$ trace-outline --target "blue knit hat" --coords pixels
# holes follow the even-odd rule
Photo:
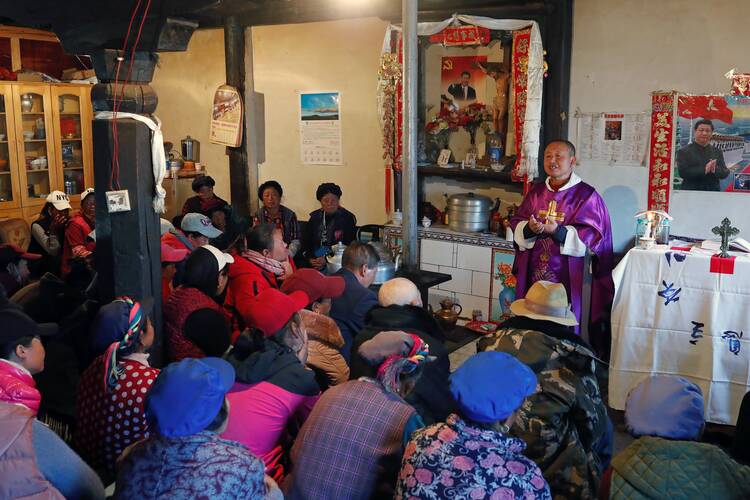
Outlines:
[[[172,363],[160,372],[147,397],[146,406],[146,414],[150,427],[163,436],[171,437],[188,436],[204,430],[217,416],[224,401],[226,392],[233,386],[235,375],[233,367],[224,359],[208,357],[200,359],[185,359],[179,362]]]
[[[634,436],[651,436],[682,440],[696,440],[700,437],[704,424],[704,402],[701,390],[698,386],[682,377],[665,375],[655,375],[644,380],[629,393],[626,401],[624,414],[627,430]]]
[[[532,370],[513,356],[502,352],[489,351],[479,353],[471,357],[458,368],[450,377],[450,390],[463,416],[480,423],[490,423],[507,419],[523,402],[526,397],[536,392],[537,378]]]

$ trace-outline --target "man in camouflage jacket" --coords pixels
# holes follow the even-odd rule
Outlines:
[[[580,499],[596,498],[601,476],[611,456],[611,426],[595,375],[595,358],[590,347],[568,328],[563,326],[550,317],[551,321],[516,316],[503,323],[493,336],[480,340],[478,351],[494,350],[512,354],[536,373],[538,380],[538,392],[526,399],[511,429],[511,434],[524,440],[528,444],[525,454],[539,465],[550,487],[553,498]]]

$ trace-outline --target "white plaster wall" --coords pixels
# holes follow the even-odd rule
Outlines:
[[[256,27],[252,29],[256,91],[265,94],[265,110],[266,161],[260,168],[260,182],[270,179],[278,180],[284,188],[284,204],[296,212],[299,218],[306,220],[309,212],[319,207],[314,193],[321,182],[335,181],[343,190],[342,205],[356,214],[359,224],[386,222],[384,162],[382,158],[382,136],[379,126],[376,102],[377,80],[380,52],[387,23],[374,17],[342,21]],[[300,158],[298,91],[337,90],[341,92],[341,111],[344,166],[317,166],[303,165]]]
[[[723,93],[729,91],[729,81],[723,77],[724,73],[734,67],[741,71],[750,71],[750,60],[744,35],[747,31],[747,3],[739,0],[714,0],[710,2],[694,0],[575,0],[570,101],[570,116],[578,107],[583,111],[612,111],[635,112],[650,110],[650,92],[654,90],[676,90],[693,93]],[[612,216],[616,251],[624,251],[631,241],[634,230],[632,215],[647,204],[647,172],[646,168],[620,167],[592,164],[580,167],[579,173],[603,195]],[[678,193],[672,196],[670,211],[674,218],[672,233],[699,237],[711,237],[711,229],[727,215],[747,239],[750,234],[750,218],[746,215],[750,204],[750,196],[730,193]],[[575,118],[571,118],[568,137],[575,142]]]
[[[159,63],[156,69],[152,85],[158,96],[159,102],[155,113],[162,121],[164,140],[172,142],[178,151],[181,146],[180,141],[188,135],[200,141],[201,162],[206,166],[206,172],[216,180],[216,193],[226,200],[230,200],[229,163],[224,146],[209,143],[209,130],[213,97],[216,89],[226,82],[223,30],[219,29],[197,30],[192,36],[186,51],[161,53]]]

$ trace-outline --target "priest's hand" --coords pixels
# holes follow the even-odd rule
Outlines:
[[[558,227],[558,224],[554,220],[550,222],[544,223],[538,220],[532,215],[529,219],[529,228],[536,234],[541,235],[543,234],[550,235],[554,234]]]
[[[528,221],[528,226],[531,231],[535,234],[539,235],[543,233],[544,228],[544,224],[536,219],[532,214]]]
[[[553,221],[543,224],[542,225],[542,232],[543,234],[552,235],[555,233],[558,227],[558,225],[553,219]]]

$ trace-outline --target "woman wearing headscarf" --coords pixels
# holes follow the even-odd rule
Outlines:
[[[202,175],[195,178],[192,183],[192,189],[197,195],[187,199],[184,204],[182,210],[182,216],[191,213],[199,213],[208,216],[212,208],[228,206],[228,202],[215,195],[214,191],[215,181],[211,176]]]
[[[376,378],[362,378],[332,387],[321,396],[297,437],[291,452],[292,469],[283,486],[287,499],[349,499],[392,498],[406,436],[422,424],[414,408],[403,400],[413,388],[425,362],[431,361],[428,346],[418,336],[399,331],[382,332],[360,346],[359,353],[374,366],[378,366]]]
[[[273,225],[282,231],[284,242],[289,246],[292,257],[296,253],[300,245],[300,230],[298,221],[295,212],[280,203],[283,195],[283,188],[276,180],[269,180],[260,185],[258,189],[258,198],[262,201],[262,206],[258,213],[253,219],[253,226],[264,223]]]
[[[340,205],[340,199],[343,193],[339,185],[330,182],[319,185],[316,191],[316,197],[322,207],[310,213],[304,240],[304,256],[311,267],[320,270],[324,269],[326,265],[325,256],[329,253],[332,246],[339,242],[347,245],[356,239],[356,216]]]
[[[147,352],[154,342],[154,330],[149,316],[152,303],[151,299],[139,302],[129,297],[123,296],[102,307],[95,318],[92,342],[96,352],[101,353],[82,374],[77,403],[76,430],[74,436],[76,447],[87,462],[105,478],[112,478],[115,471],[115,462],[125,448],[148,435],[148,426],[144,418],[144,404],[147,393],[160,370],[150,366]]]
[[[415,432],[406,448],[396,491],[396,499],[423,498],[464,498],[551,499],[550,490],[538,466],[522,454],[526,444],[521,440],[510,436],[509,431],[518,409],[527,397],[536,391],[536,376],[531,369],[506,353],[484,352],[471,357],[450,376],[450,388],[458,407],[459,414],[451,414],[445,422],[433,425]]]
[[[229,336],[220,297],[227,286],[229,269],[228,265],[234,262],[234,258],[210,245],[205,245],[194,250],[186,259],[182,284],[172,292],[163,310],[165,332],[167,337],[168,352],[171,360],[177,361],[187,358],[201,358],[210,354],[219,355],[223,352],[220,347],[210,353],[203,350],[196,341],[188,336],[188,332],[200,332],[211,337],[214,343],[224,345],[224,350],[229,344]],[[200,327],[190,327],[194,321],[204,325],[214,325],[210,330]]]
[[[219,435],[226,426],[231,411],[224,396],[234,383],[234,371],[229,363],[219,358],[208,357],[201,359],[187,359],[168,365],[154,382],[146,400],[146,417],[152,430],[151,436],[128,449],[121,458],[118,469],[115,499],[152,498],[209,498],[219,500],[277,498],[269,496],[270,488],[276,485],[271,481],[264,485],[263,463],[239,443],[223,439]]]

